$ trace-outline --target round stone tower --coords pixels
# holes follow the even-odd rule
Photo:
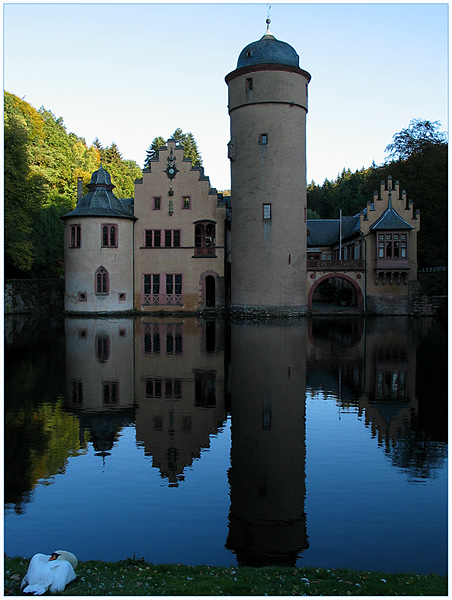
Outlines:
[[[225,77],[229,92],[229,105],[231,139],[228,145],[228,153],[231,163],[231,303],[233,312],[246,315],[263,314],[306,314],[306,135],[307,91],[310,75],[299,67],[299,57],[290,44],[277,40],[270,32],[267,18],[267,32],[261,39],[246,46],[239,55],[236,69]]]

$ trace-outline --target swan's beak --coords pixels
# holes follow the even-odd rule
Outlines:
[[[49,562],[57,559],[59,555],[55,553],[53,553],[50,558],[49,561]]]

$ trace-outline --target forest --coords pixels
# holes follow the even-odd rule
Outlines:
[[[89,146],[85,139],[67,131],[62,117],[58,117],[43,107],[36,109],[24,100],[6,91],[4,97],[4,246],[5,278],[50,278],[63,276],[63,222],[60,217],[75,208],[77,191],[77,177],[83,177],[85,194],[92,174],[102,164],[111,176],[115,195],[122,198],[134,197],[134,180],[142,176],[142,169],[135,161],[124,159],[115,143],[104,148],[98,138]],[[354,215],[365,207],[382,181],[390,174],[394,181],[399,180],[408,197],[421,212],[421,229],[419,237],[419,267],[447,265],[447,140],[438,123],[413,119],[408,128],[394,135],[393,141],[387,146],[388,158],[384,165],[371,167],[354,172],[344,169],[334,182],[326,180],[321,186],[311,182],[308,186],[308,218],[338,218],[340,209],[343,215]],[[193,134],[177,129],[173,135],[184,147],[184,156],[191,158],[193,164],[203,164]],[[147,151],[144,169],[164,142],[164,138],[156,137]]]

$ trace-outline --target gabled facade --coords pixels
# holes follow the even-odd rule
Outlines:
[[[214,309],[225,304],[224,291],[225,225],[226,209],[225,201],[210,185],[209,178],[204,175],[203,167],[193,167],[189,159],[183,159],[183,148],[173,140],[168,140],[167,145],[158,151],[158,155],[143,172],[143,178],[136,182],[134,207],[136,219],[134,246],[134,308],[143,313],[180,311],[197,312],[210,308]]]
[[[311,289],[313,294],[312,283],[317,285],[328,278],[338,286],[346,282],[352,284],[354,291],[354,305],[372,314],[409,314],[409,282],[417,279],[417,236],[420,226],[420,212],[414,210],[412,201],[407,201],[406,191],[400,192],[399,181],[394,184],[390,175],[386,182],[381,182],[379,192],[374,192],[373,200],[369,200],[367,207],[354,217],[344,216],[339,219],[308,221],[307,252],[308,282],[312,276]]]

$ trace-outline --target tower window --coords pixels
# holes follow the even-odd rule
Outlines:
[[[109,293],[109,278],[108,273],[105,268],[101,267],[96,271],[95,278],[95,293],[98,295],[105,295]]]
[[[80,248],[81,246],[81,226],[79,225],[72,225],[70,228],[70,247],[73,248]]]
[[[259,135],[259,144],[262,145],[267,145],[268,143],[268,135],[267,133],[263,133]]]
[[[102,247],[118,247],[118,225],[113,225],[103,224],[102,227]]]
[[[263,219],[266,220],[270,220],[271,218],[271,204],[263,204]]]
[[[252,55],[252,50],[248,50],[246,53],[246,58],[250,58]]]
[[[253,78],[247,78],[246,81],[246,90],[249,91],[253,90]]]

